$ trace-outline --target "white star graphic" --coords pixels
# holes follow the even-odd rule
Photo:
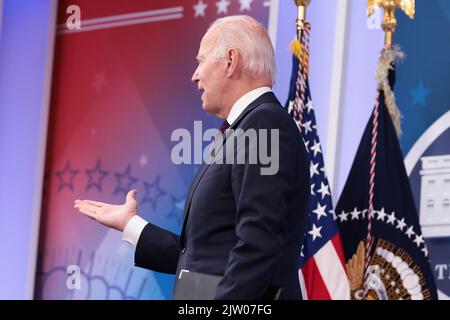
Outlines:
[[[403,230],[406,226],[405,220],[403,217],[401,220],[397,220],[398,225],[397,225],[396,229],[400,229],[402,232]]]
[[[315,186],[314,182],[311,186],[311,195],[314,196],[315,194],[314,190]]]
[[[345,213],[345,211],[341,211],[343,212],[339,215],[338,215],[341,221],[341,222],[346,221],[347,221],[348,213]]]
[[[424,253],[425,257],[428,257],[428,251],[426,246],[424,246],[424,247],[421,251]]]
[[[317,217],[318,222],[322,216],[325,217],[328,215],[325,213],[327,205],[321,206],[319,202],[317,205],[317,208],[314,210],[313,211],[317,216]]]
[[[294,101],[292,100],[290,100],[288,104],[288,108],[287,110],[289,114],[291,114],[293,110]]]
[[[424,244],[423,235],[416,235],[415,238],[416,239],[412,242],[415,242],[417,245],[417,247],[421,247],[420,246],[423,242]]]
[[[313,223],[313,228],[312,230],[308,232],[313,238],[313,242],[314,241],[319,237],[322,238],[321,234],[320,233],[320,232],[322,228],[322,226],[320,227],[316,227],[315,223],[314,225]]]
[[[200,16],[204,17],[205,15],[205,11],[208,5],[203,2],[203,0],[199,0],[199,2],[195,5],[193,7],[195,11],[194,16],[195,17],[200,17]]]
[[[239,0],[241,7],[240,6],[240,11],[246,11],[244,10],[250,11],[251,9],[251,3],[254,1],[252,0]]]
[[[325,183],[321,182],[321,187],[317,192],[321,194],[322,196],[322,201],[326,195],[332,196],[331,195],[329,190],[329,186],[324,184]]]
[[[228,12],[228,6],[230,5],[230,1],[228,0],[221,0],[216,2],[217,10],[217,15],[222,14],[227,14]]]
[[[140,160],[139,158],[139,162],[142,168],[143,167],[146,165],[147,165],[148,161],[148,157],[145,155],[141,155]]]
[[[367,211],[369,210],[365,209],[361,212],[362,219],[365,219]]]
[[[306,149],[310,148],[309,147],[310,141],[309,140],[304,142]]]
[[[383,207],[379,212],[378,210],[378,215],[377,220],[380,220],[384,222],[384,220],[387,214],[386,215],[385,210]]]
[[[318,169],[319,163],[315,164],[312,162],[311,161],[310,168],[310,177],[313,178],[315,174],[319,175],[319,173]]]
[[[307,110],[308,114],[309,114],[311,110],[314,110],[313,105],[313,103],[311,99],[309,99],[306,105]]]
[[[390,223],[390,224],[394,225],[396,219],[394,210],[391,214],[391,215],[388,216],[388,219],[386,223]],[[383,209],[384,211],[384,208]]]
[[[314,144],[310,149],[313,153],[314,151],[314,157],[316,157],[317,153],[322,153],[321,151],[321,147],[320,142],[314,140]]]
[[[408,238],[412,238],[410,237],[412,236],[416,233],[413,231],[413,226],[410,227],[410,229],[409,227],[405,233],[408,237]]]
[[[369,209],[368,219],[373,219],[375,216],[376,210],[372,210],[371,212]]]
[[[351,220],[358,220],[359,218],[359,216],[361,212],[357,210],[356,206],[352,212],[350,212],[351,216]]]
[[[312,122],[313,121],[308,121],[304,123],[303,122],[302,126],[305,130],[305,135],[309,133],[307,132],[312,132],[311,126]]]

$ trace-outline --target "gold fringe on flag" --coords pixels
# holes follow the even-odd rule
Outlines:
[[[395,95],[390,86],[388,78],[389,70],[393,69],[395,64],[400,61],[404,59],[404,54],[401,50],[399,46],[395,45],[394,47],[383,49],[376,71],[376,79],[378,83],[378,88],[384,91],[386,105],[392,120],[397,133],[397,136],[400,137],[402,133],[401,124],[401,120],[402,116],[397,106],[396,101]]]

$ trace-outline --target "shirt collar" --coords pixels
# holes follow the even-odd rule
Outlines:
[[[249,92],[240,97],[234,104],[231,109],[227,118],[227,121],[230,125],[231,126],[237,119],[241,114],[247,106],[248,106],[254,101],[262,95],[268,92],[270,92],[273,90],[269,87],[260,87]]]

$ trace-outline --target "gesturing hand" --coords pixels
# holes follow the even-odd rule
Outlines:
[[[78,209],[83,214],[106,226],[122,232],[130,219],[137,214],[137,202],[135,197],[137,192],[136,190],[132,190],[127,193],[125,203],[121,205],[116,205],[110,204],[89,200],[75,200],[74,208]]]

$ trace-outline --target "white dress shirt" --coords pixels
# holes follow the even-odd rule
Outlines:
[[[244,110],[245,108],[262,95],[273,90],[269,87],[260,87],[249,92],[240,97],[234,104],[231,109],[227,117],[227,121],[231,127]],[[137,215],[129,220],[123,231],[122,239],[130,243],[135,247],[144,228],[148,222],[142,218]]]

